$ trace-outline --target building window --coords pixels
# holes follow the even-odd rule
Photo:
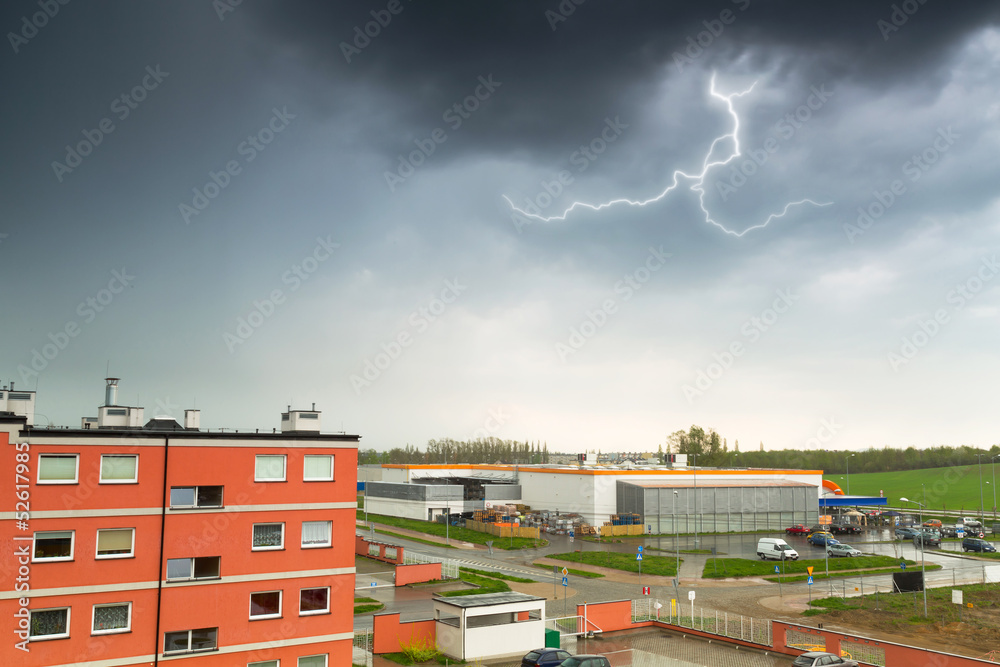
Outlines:
[[[103,529],[97,531],[97,549],[96,558],[100,559],[105,558],[115,558],[130,557],[134,555],[133,551],[134,547],[134,528],[128,528],[126,529]]]
[[[302,523],[302,529],[301,544],[302,548],[307,548],[326,547],[331,546],[332,521],[307,521]]]
[[[137,455],[101,455],[101,464],[100,483],[108,483],[112,484],[117,483],[137,483]]]
[[[172,653],[202,651],[217,649],[218,627],[165,633],[164,638],[164,654]]]
[[[57,484],[76,483],[78,478],[78,470],[79,456],[75,454],[40,454],[38,458],[38,475],[37,480],[38,484]]]
[[[188,508],[223,507],[223,486],[197,486],[195,487],[172,487],[170,493],[170,508]]]
[[[267,661],[262,661],[250,663],[247,664],[247,667],[280,667],[280,660],[269,660]]]
[[[281,591],[269,591],[263,592],[250,593],[250,619],[277,618],[281,616],[281,603],[282,595]]]
[[[168,581],[219,578],[221,569],[221,557],[208,557],[168,559],[166,577]]]
[[[93,605],[93,619],[92,634],[110,634],[130,631],[131,609],[131,602],[100,605]]]
[[[34,539],[33,561],[68,561],[73,559],[74,545],[74,531],[50,531],[48,532],[35,532]]]
[[[329,587],[322,588],[300,589],[300,615],[320,614],[329,612]]]
[[[257,455],[255,458],[255,481],[262,482],[285,481],[285,461],[286,457],[283,455]]]
[[[327,665],[328,654],[323,654],[321,655],[303,656],[298,658],[297,667],[326,667]]]
[[[304,458],[304,481],[332,481],[334,472],[333,455],[306,455]]]
[[[253,524],[253,531],[252,550],[283,549],[284,523],[263,523],[263,524]]]
[[[69,637],[70,608],[55,608],[55,609],[30,610],[30,632],[29,636],[31,640],[41,640],[65,638]]]

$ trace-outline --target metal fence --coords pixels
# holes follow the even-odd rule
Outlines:
[[[373,654],[374,638],[372,629],[362,629],[354,631],[353,637],[352,660],[352,664],[357,665],[364,665],[367,667],[372,667],[373,663]]]
[[[632,599],[632,622],[658,621],[707,633],[748,642],[764,646],[772,646],[772,626],[770,620],[744,616],[712,609],[692,608],[680,600],[672,610],[669,600],[663,603],[653,598]]]
[[[403,565],[414,564],[441,563],[442,574],[442,578],[447,579],[457,579],[459,576],[459,566],[458,561],[417,553],[407,549],[403,553]]]

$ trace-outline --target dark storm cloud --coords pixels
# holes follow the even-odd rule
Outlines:
[[[979,2],[910,1],[896,4],[866,1],[813,3],[752,0],[710,3],[612,2],[529,2],[422,3],[399,0],[392,15],[383,2],[344,2],[308,5],[272,4],[266,12],[254,7],[263,31],[281,39],[341,86],[383,90],[391,101],[386,120],[396,125],[391,137],[379,132],[388,152],[396,150],[400,133],[418,133],[441,125],[444,111],[475,91],[478,76],[492,74],[503,85],[479,113],[489,116],[489,122],[468,122],[463,147],[509,151],[544,151],[578,141],[606,109],[628,117],[651,96],[657,83],[690,68],[712,69],[749,57],[759,69],[772,65],[796,69],[805,80],[835,82],[845,78],[875,88],[910,79],[926,80],[930,87],[944,56],[966,34],[998,19],[1000,7]],[[329,91],[334,108],[352,104],[339,85]]]

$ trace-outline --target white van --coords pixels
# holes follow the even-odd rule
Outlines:
[[[762,560],[770,559],[779,560],[797,560],[799,556],[797,552],[782,539],[778,538],[761,538],[758,543],[757,548],[757,555]]]

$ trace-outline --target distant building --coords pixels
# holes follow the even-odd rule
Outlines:
[[[281,428],[265,432],[203,431],[198,410],[186,410],[183,425],[168,416],[144,421],[142,407],[117,405],[117,379],[108,378],[104,405],[78,428],[34,427],[34,392],[2,391],[0,402],[0,454],[7,492],[0,521],[1,616],[14,626],[0,649],[0,665],[86,665],[105,667],[181,662],[207,666],[328,667],[351,664],[353,630],[354,554],[358,435],[321,433],[319,410],[289,410],[281,415]]]

